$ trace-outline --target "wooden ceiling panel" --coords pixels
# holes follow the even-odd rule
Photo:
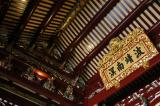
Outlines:
[[[49,11],[49,8],[41,7],[43,6],[38,6],[37,9],[40,9],[42,11]]]
[[[45,16],[45,18],[41,24],[39,29],[37,31],[35,35],[35,37],[32,37],[35,39],[31,41],[30,46],[34,44],[33,43],[37,42],[37,41],[43,33],[44,30],[45,32],[45,27],[47,27],[51,21],[52,19],[52,17],[53,19],[56,13],[59,9],[58,8],[62,6],[59,6],[63,4],[63,0],[61,1],[57,1],[57,5],[56,6],[58,7],[56,7],[53,5],[52,4],[49,6],[49,4],[44,5],[44,3],[42,3],[40,4],[48,8],[49,7],[50,7],[50,9],[49,13]]]
[[[72,36],[77,36],[78,34],[78,32],[79,34],[81,29],[82,31],[82,27],[83,29],[85,25],[86,26],[88,22],[88,20],[92,19],[90,17],[89,19],[88,16],[89,16],[93,17],[93,13],[92,15],[91,12],[88,11],[88,8],[87,10],[85,5],[84,9],[82,9],[82,10],[76,17],[73,21],[72,23],[71,21],[72,28],[69,24],[70,28],[65,29],[69,31],[67,32],[70,33],[71,33]],[[92,5],[90,4],[86,6],[90,6],[89,5],[91,6]],[[84,18],[82,17],[86,17],[88,18]],[[72,34],[74,32],[74,35]],[[69,37],[70,34],[68,35]],[[66,34],[65,36],[67,36]]]
[[[52,34],[57,33],[57,31],[59,31],[62,25],[65,21],[72,10],[73,6],[75,6],[75,3],[66,1],[67,2],[62,3],[61,5],[62,5],[60,9],[59,7],[59,11],[58,9],[57,13],[55,13],[55,15],[52,20],[51,23],[48,24],[48,26],[47,25],[43,33],[46,34],[44,33],[52,32],[50,35],[50,37],[57,38],[52,36],[56,36]],[[48,28],[48,27],[52,27],[56,30],[48,31],[52,28]],[[67,9],[63,7],[67,5],[68,7],[67,8],[69,9]],[[41,34],[39,38],[44,35],[42,33],[42,36]]]
[[[71,7],[75,5],[75,3],[69,2],[68,1],[63,4],[70,6],[71,6]],[[63,6],[62,5],[62,7],[63,7]]]
[[[42,18],[46,18],[45,17],[44,13],[43,15],[38,13],[33,13],[33,17],[38,17],[44,19]]]
[[[76,0],[67,0],[67,1],[75,3],[78,1]]]
[[[24,2],[20,1],[22,2],[17,2],[13,0],[11,0],[10,3],[10,5],[6,13],[2,23],[1,25],[5,27],[0,27],[3,29],[0,29],[0,30],[4,30],[4,29],[8,30],[7,32],[5,31],[2,32],[6,34],[9,36],[12,34],[10,33],[14,31],[13,30],[17,27],[15,26],[21,22],[19,22],[21,17],[22,16],[25,9],[28,3],[28,1]],[[8,41],[8,36],[7,38],[6,36],[7,40],[5,41]],[[9,25],[12,24],[14,25]],[[20,8],[17,8],[18,7]]]
[[[13,5],[11,8],[10,6],[8,10],[14,13],[18,13],[16,12],[20,13],[23,13],[25,9],[24,7],[20,7]]]
[[[30,23],[40,25],[40,24],[43,19],[35,17],[33,19],[31,16],[31,20],[29,20]],[[40,20],[41,20],[41,21],[40,22]]]
[[[16,15],[6,14],[6,18],[9,18],[15,20],[19,20],[19,17],[15,16]]]
[[[64,21],[63,20],[58,18],[53,18],[53,21],[56,21],[60,23]]]
[[[70,11],[66,9],[62,8],[60,8],[60,12],[62,12],[69,13]]]
[[[46,3],[54,5],[52,4],[56,3],[52,0],[41,0]]]
[[[62,5],[62,8],[68,9],[69,10],[73,8],[71,7],[66,5]],[[63,14],[63,13],[62,12],[62,14]]]
[[[50,30],[46,29],[45,31],[51,33],[55,32],[53,31],[55,30]]]
[[[50,66],[51,68],[55,68],[51,65],[55,65],[51,61],[55,59],[59,62],[61,62],[59,67],[56,68],[56,70],[49,71],[53,73],[57,72],[57,79],[64,79],[58,83],[64,83],[63,81],[65,81],[66,86],[71,79],[71,77],[74,81],[77,77],[83,78],[82,79],[87,85],[85,86],[87,90],[91,90],[88,92],[86,92],[87,96],[100,87],[99,82],[100,78],[97,73],[98,73],[97,66],[98,66],[98,62],[102,59],[104,55],[108,53],[111,47],[107,47],[109,40],[118,35],[120,39],[124,39],[128,34],[137,27],[141,27],[148,33],[154,27],[159,26],[160,14],[160,5],[159,0],[154,1],[152,0],[149,1],[145,0],[129,0],[131,1],[123,0],[33,0],[19,1],[15,0],[11,0],[8,8],[4,15],[4,17],[0,16],[3,20],[0,24],[0,39],[4,38],[12,41],[11,45],[14,47],[19,46],[32,55],[32,51],[34,57],[39,59],[35,63],[42,65]],[[64,93],[65,89],[60,87],[58,92]],[[35,51],[39,51],[39,55],[35,55]],[[82,5],[85,1],[86,5]],[[38,58],[41,54],[42,58]]]
[[[52,20],[50,25],[48,26],[59,25],[62,23],[55,21]]]
[[[24,31],[25,32],[27,32],[31,34],[31,32],[35,31],[35,28],[34,30],[25,28]],[[23,32],[22,31],[22,33],[23,33]]]
[[[22,14],[19,12],[14,13],[14,11],[7,11],[8,14],[11,15],[15,16],[20,17]]]
[[[41,1],[38,3],[38,5],[32,14],[29,20],[29,21],[24,28],[24,31],[30,32],[30,35],[28,36],[34,36],[32,35],[36,34],[36,32],[44,20],[46,16],[50,10],[52,6],[52,4],[55,2],[51,3],[45,3]],[[33,30],[28,30],[28,29],[32,29]],[[21,36],[23,36],[23,31],[22,34]],[[21,37],[20,38],[21,40]]]
[[[47,11],[41,11],[40,9],[36,9],[35,12],[35,13],[45,15],[47,15]]]
[[[52,6],[52,5],[47,3],[41,2],[40,1],[39,5],[46,8],[51,8]]]
[[[40,26],[39,25],[31,23],[28,23],[28,26],[36,27]],[[33,18],[33,17],[32,16],[32,18]],[[36,19],[37,19],[37,18],[36,17]]]
[[[57,15],[55,16],[56,18],[65,19],[65,17],[61,15]]]

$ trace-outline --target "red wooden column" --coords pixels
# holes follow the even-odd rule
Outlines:
[[[105,91],[107,90],[104,89],[100,92],[90,99],[85,98],[84,102],[85,106],[94,106],[92,105],[97,104],[111,96],[112,94],[120,90],[121,89],[122,89],[128,85],[131,81],[135,81],[134,80],[142,75],[147,71],[157,64],[159,61],[160,63],[160,54],[158,54],[158,55],[154,57],[154,58],[149,61],[150,67],[148,70],[146,70],[142,67],[141,67],[128,76],[128,77],[120,82],[120,87],[118,88],[113,87],[109,90]]]

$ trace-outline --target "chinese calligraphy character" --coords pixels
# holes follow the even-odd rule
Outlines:
[[[135,54],[138,59],[142,54],[143,54],[145,53],[141,51],[141,47],[135,47],[137,48],[132,51],[135,51]]]
[[[108,70],[110,71],[109,74],[111,75],[111,79],[115,74],[116,76],[116,70],[115,72],[114,67],[113,67]]]
[[[132,56],[129,54],[127,54],[127,56],[125,58],[126,63],[128,64],[129,62],[132,63],[133,61]]]
[[[124,66],[123,63],[117,62],[117,68],[120,72],[123,68],[124,70]]]

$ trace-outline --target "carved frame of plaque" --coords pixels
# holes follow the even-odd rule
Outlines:
[[[148,68],[149,66],[148,61],[158,54],[158,52],[151,42],[150,40],[141,28],[137,28],[129,34],[128,35],[125,39],[121,40],[117,37],[112,39],[109,43],[109,46],[111,49],[103,58],[99,63],[99,66],[97,67],[99,71],[100,76],[107,90],[114,86],[117,87],[121,86],[120,85],[120,81],[124,79],[137,69],[142,66],[144,66],[144,68]],[[105,74],[110,70],[108,70],[110,66],[114,64],[119,60],[124,60],[120,58],[124,58],[124,55],[131,51],[136,45],[142,46],[145,51],[145,52],[142,58],[141,59],[133,63],[135,64],[128,65],[128,67],[124,70],[118,73],[114,79],[113,77],[113,79],[108,76],[108,74]]]

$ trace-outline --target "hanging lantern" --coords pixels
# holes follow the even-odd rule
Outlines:
[[[37,79],[42,80],[48,79],[49,75],[41,70],[40,69],[36,69],[32,72],[36,75]]]

